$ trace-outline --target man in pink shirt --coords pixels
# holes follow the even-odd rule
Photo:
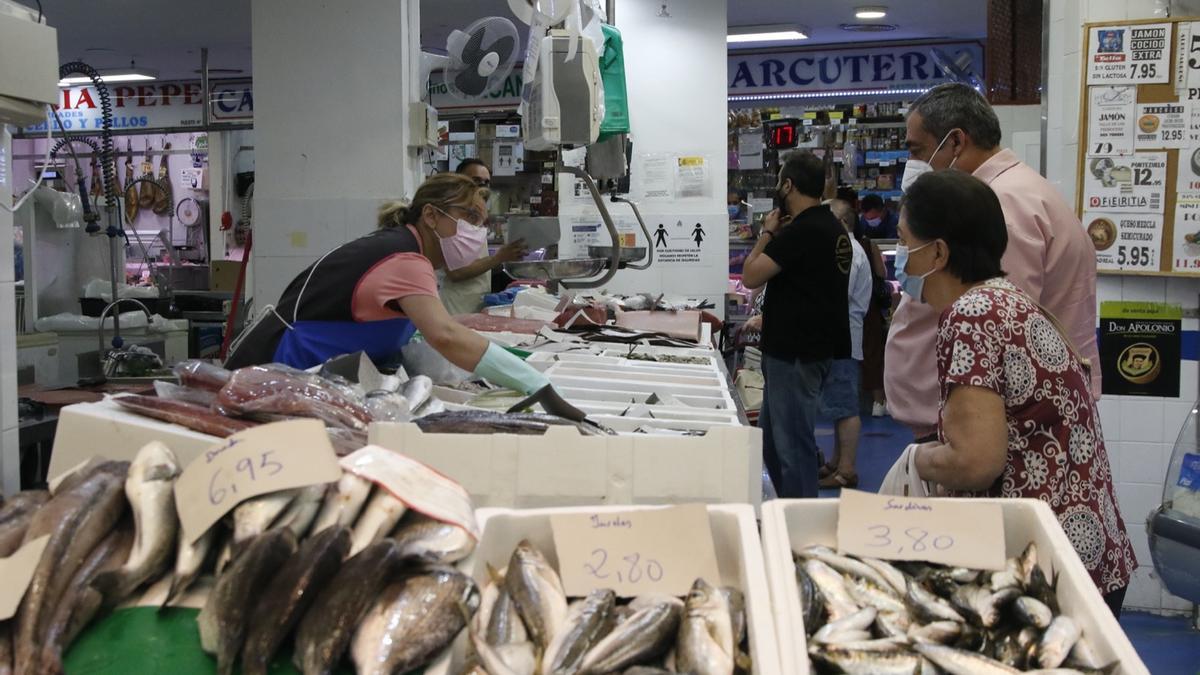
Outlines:
[[[901,186],[910,185],[923,171],[953,168],[969,172],[989,185],[1000,200],[1008,228],[1008,245],[1001,264],[1009,280],[1032,296],[1061,321],[1080,354],[1092,363],[1092,396],[1100,397],[1100,373],[1096,335],[1096,274],[1095,251],[1078,218],[1053,185],[1032,168],[1020,161],[1011,150],[1000,148],[1001,132],[998,118],[983,95],[964,84],[942,84],[930,90],[915,101],[908,114],[906,144],[910,152]],[[918,440],[936,434],[939,393],[934,349],[939,315],[934,309],[905,294],[895,312],[886,344],[884,381],[889,411],[894,418],[910,427]]]

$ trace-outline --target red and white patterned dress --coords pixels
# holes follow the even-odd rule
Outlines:
[[[1003,279],[993,279],[966,292],[941,315],[936,351],[940,386],[939,439],[945,443],[942,418],[948,396],[954,384],[987,388],[1003,397],[1008,431],[1008,455],[1004,472],[989,489],[979,492],[951,492],[952,496],[1036,498],[1048,503],[1102,594],[1125,588],[1137,563],[1116,499],[1098,414],[1090,390],[1090,379],[1055,327],[1028,296]]]

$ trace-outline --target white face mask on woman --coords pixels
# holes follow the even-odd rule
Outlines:
[[[439,243],[447,268],[451,270],[460,269],[476,261],[487,242],[487,229],[470,223],[464,219],[456,219],[445,211],[437,207],[432,207],[449,218],[454,219],[456,223],[456,233],[448,237],[438,235]]]
[[[934,170],[930,163],[925,161],[911,158],[907,160],[904,171],[902,175],[901,190],[907,192],[911,185],[923,174]],[[951,129],[943,138],[934,151],[930,156],[930,161],[938,153],[953,131]],[[958,156],[955,156],[947,168],[952,168]]]

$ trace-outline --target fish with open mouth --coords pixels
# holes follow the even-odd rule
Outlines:
[[[680,671],[695,673],[699,675],[732,675],[734,668],[734,638],[730,608],[726,596],[702,579],[696,579],[687,598],[680,625],[676,656],[676,666]]]
[[[566,595],[558,574],[539,551],[528,540],[522,540],[513,551],[505,575],[505,586],[534,643],[544,651],[565,624],[567,609]]]

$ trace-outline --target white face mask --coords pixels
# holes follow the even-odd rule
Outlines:
[[[925,161],[910,158],[906,163],[901,182],[901,190],[906,193],[911,185],[923,174],[934,170],[930,163]],[[949,137],[953,130],[950,130],[944,137],[930,157],[932,159],[940,150]],[[956,155],[947,168],[951,168],[957,159]]]

